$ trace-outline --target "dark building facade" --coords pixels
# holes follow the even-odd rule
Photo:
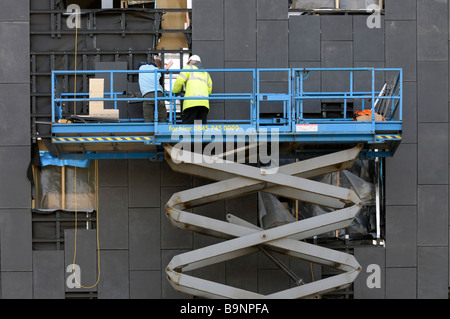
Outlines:
[[[384,67],[403,69],[403,140],[394,157],[385,159],[385,216],[383,224],[385,246],[352,246],[352,251],[363,268],[352,289],[339,295],[355,298],[448,298],[449,278],[449,40],[450,7],[447,0],[386,0],[379,27],[368,28],[369,14],[331,14],[303,15],[289,14],[287,1],[255,0],[192,0],[192,53],[200,55],[206,68]],[[78,297],[109,298],[193,298],[174,291],[166,279],[164,269],[174,255],[213,243],[215,239],[173,228],[165,216],[164,205],[173,193],[208,182],[173,172],[165,162],[134,159],[98,160],[98,188],[99,204],[94,227],[77,228],[77,262],[83,265],[82,284],[89,288],[70,288],[67,284],[74,259],[75,236],[73,224],[64,224],[75,216],[69,213],[36,214],[32,210],[32,186],[28,174],[36,133],[49,134],[41,122],[45,112],[45,94],[39,91],[40,85],[45,88],[46,77],[53,65],[44,66],[36,53],[40,42],[32,42],[37,36],[52,36],[30,32],[32,11],[49,7],[50,0],[1,0],[0,8],[0,161],[0,298],[74,298]],[[262,293],[285,289],[294,283],[259,253],[196,271],[196,276]],[[195,208],[196,212],[219,219],[230,213],[257,224],[257,195],[248,196]],[[228,101],[212,103],[210,117],[230,119],[245,111]],[[325,274],[320,268],[286,258],[285,262],[308,282]],[[213,74],[214,90],[231,93],[245,85],[239,78]],[[128,69],[136,68],[138,60],[130,60],[130,54],[99,55],[95,62],[123,62]],[[371,264],[379,264],[381,271],[381,287],[367,287]],[[266,87],[283,89],[283,79],[264,78]],[[58,233],[51,236],[56,245],[42,245],[41,234]],[[110,47],[109,51],[127,51],[138,44],[131,38],[124,48]],[[328,89],[339,83],[316,79],[316,86]],[[99,238],[100,279],[97,283],[97,229]],[[95,68],[87,56],[84,68]],[[146,56],[145,48],[139,48],[137,55]]]

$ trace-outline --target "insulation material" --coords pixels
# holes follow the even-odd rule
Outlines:
[[[375,185],[370,182],[370,173],[367,161],[358,160],[350,170],[344,170],[322,176],[316,179],[317,181],[328,184],[335,185],[345,188],[354,190],[362,201],[363,205],[358,214],[349,227],[339,230],[337,234],[333,233],[323,234],[318,237],[336,237],[344,239],[345,235],[349,235],[349,239],[362,239],[368,237],[372,237],[376,230]],[[333,210],[332,209],[308,203],[299,202],[299,219],[304,219],[325,214]]]
[[[184,30],[188,26],[184,25],[188,22],[187,14],[183,12],[166,12],[162,17],[162,21],[161,26],[163,30]],[[161,38],[157,47],[158,51],[163,48],[166,50],[177,50],[181,48],[188,48],[188,43],[185,35],[177,33],[164,33]],[[183,9],[187,8],[187,0],[158,0],[158,8],[177,9]]]
[[[369,6],[374,5],[379,5],[379,0],[339,0],[339,6],[341,9],[356,10],[364,10],[369,8]]]
[[[351,10],[363,10],[368,8],[369,6],[374,4],[377,5],[379,4],[379,0],[338,0],[340,1],[332,0],[293,0],[292,3],[291,9],[303,9],[307,10],[320,9],[335,9],[335,8]]]
[[[292,3],[291,9],[304,9],[308,10],[324,8],[335,8],[335,0],[293,0]]]
[[[36,189],[35,209],[43,211],[65,210],[72,211],[84,211],[89,212],[96,209],[95,178],[94,164],[87,168],[76,167],[76,185],[75,182],[75,166],[63,166],[47,165],[36,169],[35,181]]]
[[[283,205],[276,196],[263,192],[259,192],[258,195],[259,217],[260,226],[264,229],[267,229],[280,226],[285,224],[294,222],[295,220],[291,214],[288,208]]]
[[[119,120],[119,109],[104,109],[104,101],[89,101],[89,116],[97,118],[105,118]],[[104,98],[104,79],[95,78],[91,78],[89,81],[89,98]]]
[[[376,230],[375,186],[371,181],[371,169],[368,161],[357,160],[351,169],[337,172],[315,178],[315,180],[322,183],[334,185],[354,190],[360,198],[363,204],[358,214],[349,227],[333,232],[317,236],[323,238],[332,238],[336,237],[344,239],[347,234],[350,239],[358,239],[371,238]],[[258,210],[260,226],[265,229],[275,227],[295,221],[295,206],[288,208],[275,196],[261,191],[258,195],[259,212]],[[298,212],[299,220],[330,213],[333,209],[309,203],[298,201]]]

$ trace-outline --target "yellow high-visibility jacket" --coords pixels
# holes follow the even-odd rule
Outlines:
[[[211,77],[208,72],[195,71],[197,72],[182,71],[177,77],[172,90],[173,93],[180,93],[182,89],[184,84],[186,84],[185,89],[185,97],[209,97],[212,91],[212,82]],[[183,101],[183,110],[191,107],[198,106],[205,106],[209,109],[209,100],[201,99],[187,99]],[[189,65],[182,69],[184,70],[199,69],[196,65]]]

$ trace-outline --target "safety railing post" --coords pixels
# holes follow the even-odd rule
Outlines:
[[[109,73],[110,77],[110,93],[109,95],[110,99],[113,99],[114,93],[114,71],[110,71]],[[117,109],[117,99],[114,99],[114,108]]]
[[[403,73],[401,68],[399,71],[400,80],[399,91],[399,120],[402,121],[403,107],[403,97],[402,99],[403,93]]]
[[[299,110],[300,114],[299,115],[300,120],[303,120],[303,94],[304,96],[303,87],[303,74],[301,74],[300,77],[300,91]]]
[[[51,89],[51,103],[52,107],[51,109],[52,119],[52,123],[55,123],[55,107],[56,109],[55,100],[55,75],[54,71],[52,71],[51,78],[51,84],[52,82]]]
[[[372,124],[371,127],[372,132],[376,131],[375,130],[375,112],[374,108],[375,102],[375,69],[373,68],[371,69],[372,79],[372,89],[371,96],[372,94],[371,107],[371,120]]]
[[[175,122],[173,122],[173,106],[172,93],[172,74],[170,71],[169,76],[169,90],[168,94],[169,102],[169,121],[171,124],[174,123],[175,125]]]
[[[288,105],[288,126],[291,132],[293,131],[293,124],[294,120],[293,115],[295,112],[293,112],[292,95],[292,73],[291,69],[288,69],[288,88],[289,96],[290,98],[286,100],[286,102]]]
[[[256,82],[257,88],[256,93],[257,97],[256,114],[256,131],[259,131],[260,110],[260,71],[259,68],[256,72]]]
[[[254,68],[252,71],[252,79],[253,83],[252,90],[251,112],[251,124],[255,129],[256,131],[256,123],[258,114],[257,113],[257,102],[258,104],[257,98],[258,100],[257,91],[257,78],[256,71]]]
[[[156,68],[153,73],[154,73],[154,127],[155,135],[158,131],[158,98],[157,83],[158,83],[157,79],[157,75],[158,73]]]

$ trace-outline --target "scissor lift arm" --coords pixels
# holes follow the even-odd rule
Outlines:
[[[175,227],[223,238],[222,242],[175,256],[166,268],[167,278],[175,290],[194,295],[209,298],[303,298],[314,297],[336,289],[341,289],[352,284],[361,268],[355,258],[351,255],[305,242],[301,240],[349,226],[357,214],[361,206],[361,201],[353,190],[312,181],[308,178],[348,168],[357,159],[362,146],[283,166],[274,172],[234,162],[222,162],[221,156],[210,157],[200,162],[193,162],[193,154],[186,150],[181,151],[171,146],[165,145],[166,159],[170,166],[176,171],[216,180],[214,183],[175,193],[166,205],[167,216]],[[270,254],[271,250],[299,259],[332,267],[343,273],[268,295],[264,295],[194,277],[186,272],[260,251]],[[227,215],[227,221],[218,220],[188,212],[191,208],[217,201],[224,200],[260,191],[335,208],[333,212],[269,229],[261,229],[233,215]],[[289,269],[283,268],[287,272],[292,273]]]

